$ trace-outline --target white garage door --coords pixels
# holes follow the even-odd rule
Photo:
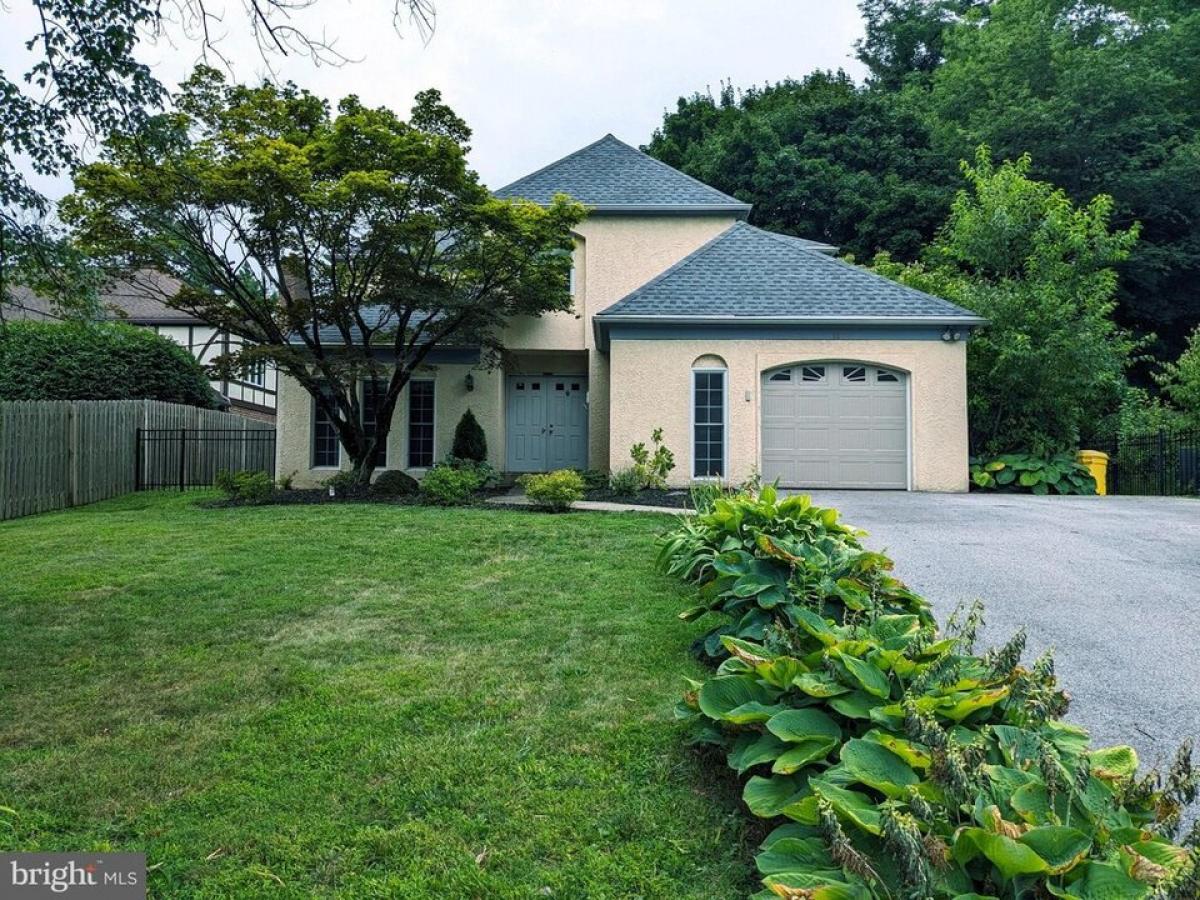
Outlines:
[[[762,389],[762,467],[764,479],[790,487],[906,489],[908,480],[906,374],[878,367],[849,363],[821,363],[774,370],[764,373]]]

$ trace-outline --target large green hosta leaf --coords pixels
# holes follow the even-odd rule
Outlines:
[[[821,698],[827,698],[849,693],[852,689],[840,683],[828,673],[820,672],[809,672],[801,675],[794,679],[793,684],[803,692],[811,696]]]
[[[842,733],[836,722],[826,714],[816,709],[792,709],[776,714],[767,723],[767,728],[772,734],[788,743],[788,749],[775,760],[772,771],[785,774],[796,771],[811,762],[825,758],[839,742]]]
[[[787,872],[810,872],[817,870],[835,873],[837,878],[842,878],[839,866],[834,862],[824,841],[818,837],[806,838],[781,838],[771,843],[770,847],[757,855],[756,864],[760,872],[765,875]]]
[[[806,778],[790,775],[779,775],[769,778],[754,776],[749,779],[743,791],[743,800],[754,815],[763,818],[772,818],[782,814],[784,809],[810,795],[810,790]]]
[[[988,859],[1000,871],[1004,878],[1011,879],[1017,876],[1046,873],[1049,868],[1048,864],[1032,849],[1012,838],[976,827],[962,827],[956,833],[952,849],[953,858],[960,864],[965,864],[981,855]]]
[[[866,794],[839,786],[826,778],[822,777],[809,779],[809,786],[815,794],[826,800],[841,817],[848,820],[860,829],[874,835],[882,835],[881,817],[876,803]]]
[[[841,761],[840,768],[853,780],[878,790],[891,798],[904,798],[907,794],[907,787],[918,783],[921,779],[904,760],[881,744],[861,739],[852,739],[842,746],[840,757]]]
[[[872,695],[885,700],[890,696],[891,684],[886,674],[869,662],[833,649],[829,654],[842,665],[851,679],[863,690]]]
[[[1055,825],[1047,825],[1031,829],[1016,839],[1020,843],[1031,849],[1047,863],[1049,874],[1056,875],[1069,871],[1081,862],[1092,847],[1092,841],[1085,833],[1073,828]]]
[[[928,750],[920,745],[901,737],[879,729],[872,729],[861,737],[865,740],[880,744],[898,756],[906,763],[914,768],[927,769],[932,765],[932,757]]]
[[[774,761],[792,746],[772,735],[747,732],[738,736],[727,758],[727,764],[741,774],[753,766]]]
[[[859,719],[871,719],[873,710],[881,705],[880,699],[862,691],[853,691],[855,692],[832,698],[829,704],[835,711],[848,718]]]
[[[698,704],[701,711],[710,718],[740,724],[767,721],[770,717],[784,708],[773,704],[774,697],[757,678],[746,674],[713,678],[704,684],[698,694]]]
[[[1135,774],[1138,767],[1138,758],[1132,747],[1126,746],[1116,746],[1114,747],[1094,750],[1089,755],[1090,769],[1093,775],[1104,780],[1116,780],[1131,777]]]
[[[1090,860],[1079,867],[1083,876],[1066,887],[1057,887],[1051,882],[1046,884],[1050,893],[1065,900],[1142,900],[1150,895],[1151,887],[1132,878],[1122,869],[1115,865]]]

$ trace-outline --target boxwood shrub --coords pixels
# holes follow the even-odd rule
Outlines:
[[[584,481],[580,473],[572,469],[564,469],[551,472],[522,476],[520,480],[527,496],[537,507],[555,512],[567,511],[576,502],[582,499],[584,494]]]
[[[449,465],[439,464],[428,471],[420,482],[421,495],[428,502],[440,505],[462,505],[470,502],[475,492],[483,486],[484,478],[474,468],[455,468]]]
[[[1197,796],[1190,747],[1182,748],[1168,772],[1139,773],[1137,756],[1129,746],[1093,748],[1086,731],[1061,721],[1069,700],[1056,681],[1052,656],[1023,663],[1024,634],[987,653],[975,651],[980,608],[957,612],[945,629],[937,628],[923,600],[892,578],[887,557],[860,558],[859,533],[841,523],[835,510],[816,509],[803,497],[778,502],[771,489],[718,501],[719,512],[682,525],[664,537],[660,562],[667,570],[698,583],[705,602],[683,616],[712,611],[730,619],[716,637],[725,656],[712,678],[690,682],[677,711],[699,742],[715,746],[744,783],[743,799],[748,812],[774,825],[756,858],[766,897],[866,900],[877,898],[1128,900],[1200,897],[1194,836],[1178,840],[1185,809]]]

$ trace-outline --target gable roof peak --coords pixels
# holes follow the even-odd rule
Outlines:
[[[549,204],[556,194],[564,193],[592,208],[591,213],[654,214],[659,215],[698,214],[724,214],[744,218],[750,211],[750,206],[645,153],[608,132],[597,140],[495,191],[495,195],[502,198],[522,198],[544,205]]]

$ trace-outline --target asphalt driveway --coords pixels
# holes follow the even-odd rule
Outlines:
[[[1053,645],[1060,680],[1073,699],[1068,719],[1090,729],[1098,745],[1130,743],[1146,764],[1171,754],[1185,737],[1200,737],[1200,499],[1035,497],[1014,495],[947,495],[893,492],[815,491],[815,502],[841,509],[847,521],[870,532],[866,545],[888,552],[896,562],[896,575],[933,602],[942,622],[958,602],[981,598],[986,605],[986,625],[980,647],[1002,643],[1023,625],[1029,636],[1027,660]]]

